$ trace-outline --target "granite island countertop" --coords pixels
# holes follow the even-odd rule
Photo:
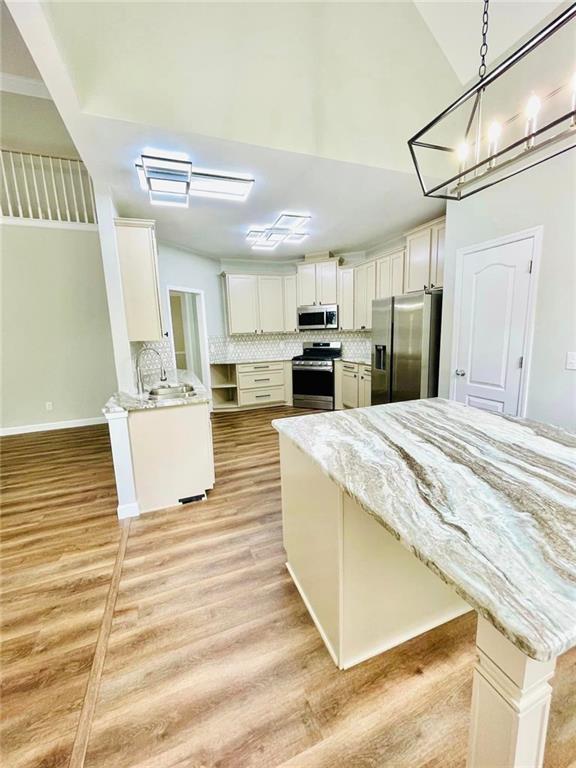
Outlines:
[[[274,420],[273,426],[310,457],[336,483],[504,635],[530,657],[544,661],[556,657],[576,644],[576,436],[561,429],[521,419],[513,419],[441,399],[430,399]]]
[[[178,370],[175,378],[165,383],[178,384],[190,384],[194,390],[191,394],[181,397],[162,400],[149,400],[146,392],[142,398],[136,394],[121,392],[114,393],[106,403],[102,411],[105,416],[126,411],[145,410],[186,405],[194,405],[209,404],[211,400],[210,394],[199,379],[192,371]],[[162,386],[162,382],[158,381],[154,386]]]

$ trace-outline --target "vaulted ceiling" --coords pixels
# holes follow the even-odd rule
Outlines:
[[[157,218],[160,238],[222,258],[254,256],[243,239],[250,225],[271,223],[281,210],[307,210],[313,217],[307,250],[363,248],[441,212],[439,203],[422,198],[405,142],[420,127],[457,96],[477,54],[479,39],[478,3],[306,3],[34,2],[23,4],[7,0],[22,33],[88,167],[99,183],[111,186],[120,214]],[[257,183],[245,204],[192,199],[189,210],[151,208],[138,186],[132,164],[144,147],[184,152],[199,166],[253,173]],[[558,3],[540,3],[537,15],[531,3],[514,3],[518,24],[509,23],[498,45],[513,44],[546,10],[550,12]],[[274,251],[274,258],[297,256],[303,247],[292,245]],[[447,6],[462,26],[448,25]]]

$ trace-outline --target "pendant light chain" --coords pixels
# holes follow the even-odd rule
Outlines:
[[[486,57],[488,49],[487,38],[489,19],[489,0],[484,0],[484,4],[482,20],[482,44],[480,48],[480,65],[478,73],[481,80],[483,79],[486,73]]]

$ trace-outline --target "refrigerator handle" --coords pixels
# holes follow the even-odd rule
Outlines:
[[[375,367],[377,370],[384,371],[386,370],[386,345],[375,345]]]

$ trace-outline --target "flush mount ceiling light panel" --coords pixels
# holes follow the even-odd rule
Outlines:
[[[246,236],[247,241],[253,250],[273,250],[282,243],[300,243],[310,235],[302,229],[311,221],[311,216],[304,214],[282,213],[276,220],[273,225],[260,227],[251,229]]]
[[[487,75],[486,64],[489,0],[484,0],[484,6],[480,55],[479,81],[413,137],[408,143],[424,196],[461,200],[576,147],[576,57],[575,53],[576,7],[574,3]]]
[[[191,161],[146,155],[141,155],[141,163],[136,163],[136,168],[142,189],[148,192],[151,204],[188,207],[190,196],[196,196],[220,199],[242,201],[246,199],[250,192],[255,180],[246,174],[231,174],[207,169],[193,168]]]

